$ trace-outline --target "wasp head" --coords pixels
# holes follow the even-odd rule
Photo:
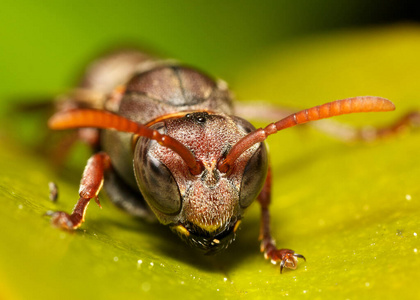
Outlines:
[[[255,128],[251,124],[241,118],[206,112],[193,112],[179,118],[161,120],[150,127],[155,130],[171,137],[182,143],[190,150],[202,167],[200,174],[192,174],[184,161],[178,154],[167,147],[160,146],[157,142],[149,139],[140,138],[136,145],[134,166],[138,185],[143,195],[161,223],[167,224],[185,240],[192,245],[212,253],[224,249],[234,240],[236,231],[242,218],[245,209],[255,200],[262,188],[267,172],[267,157],[265,145],[261,143],[256,144],[245,151],[236,161],[234,166],[227,172],[223,172],[218,169],[218,164],[226,155],[235,143]]]

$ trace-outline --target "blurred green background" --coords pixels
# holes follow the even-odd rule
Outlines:
[[[373,25],[386,24],[413,19],[415,12],[409,1],[374,1],[352,0],[335,1],[331,0],[315,1],[187,1],[65,1],[47,0],[40,3],[32,1],[11,1],[5,0],[0,15],[1,56],[0,61],[2,85],[0,89],[3,106],[9,97],[55,94],[72,86],[85,63],[106,49],[122,45],[137,45],[155,50],[166,57],[173,57],[223,78],[230,82],[238,77],[239,71],[265,57],[267,50],[273,47],[287,48],[290,41],[306,36],[348,28],[367,28]]]
[[[77,299],[98,298],[159,299],[163,297],[215,299],[288,297],[318,299],[370,299],[396,297],[408,299],[419,297],[418,282],[419,255],[420,168],[418,131],[413,130],[394,138],[368,144],[343,144],[312,130],[289,130],[269,140],[275,179],[273,191],[273,230],[280,246],[293,248],[308,258],[298,269],[279,275],[278,269],[264,260],[258,250],[258,206],[251,208],[234,245],[224,253],[214,257],[207,257],[186,246],[162,226],[145,224],[126,216],[102,197],[103,211],[91,204],[86,222],[80,230],[71,234],[54,229],[42,215],[48,209],[70,210],[77,199],[78,181],[89,150],[79,145],[62,171],[57,172],[47,158],[35,151],[45,137],[45,114],[16,112],[16,104],[45,101],[74,87],[87,62],[106,50],[121,46],[140,46],[170,58],[174,58],[226,80],[241,101],[262,100],[278,105],[303,108],[346,97],[362,95],[379,95],[393,100],[398,110],[394,113],[342,117],[338,120],[355,125],[384,125],[419,106],[420,35],[419,16],[412,1],[347,0],[341,1],[87,1],[15,1],[5,0],[0,11],[0,191],[2,239],[0,246],[0,299]],[[60,198],[57,204],[49,203],[47,183],[52,179],[60,185]]]

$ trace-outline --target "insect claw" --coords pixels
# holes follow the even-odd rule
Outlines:
[[[305,257],[303,255],[296,253],[292,250],[288,249],[271,249],[271,251],[265,252],[265,256],[269,257],[274,264],[276,263],[274,262],[280,262],[280,273],[282,273],[283,269],[287,268],[292,269],[296,269],[298,265],[298,258],[302,258],[306,261]]]
[[[281,262],[280,267],[280,274],[282,274],[283,269],[285,266],[285,260],[284,258]]]
[[[100,203],[99,198],[96,196],[94,199],[95,201],[102,210],[102,207]]]
[[[306,259],[303,255],[296,253],[292,255],[297,258],[302,258],[306,263]]]

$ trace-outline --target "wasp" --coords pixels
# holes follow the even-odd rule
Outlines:
[[[281,130],[300,124],[349,113],[393,111],[395,107],[393,103],[384,98],[369,96],[349,98],[335,101],[293,113],[263,128],[256,129],[250,122],[236,115],[231,93],[224,81],[216,80],[197,70],[172,61],[158,60],[146,54],[135,51],[119,51],[94,61],[88,68],[79,86],[61,101],[58,111],[48,120],[49,127],[54,130],[77,129],[78,136],[92,145],[95,151],[88,161],[81,179],[78,202],[71,214],[59,211],[51,213],[52,223],[59,228],[73,230],[81,226],[84,221],[88,204],[93,199],[99,204],[98,195],[103,185],[113,203],[135,216],[155,219],[168,226],[186,242],[211,254],[224,249],[234,240],[240,223],[248,207],[257,199],[261,207],[260,241],[265,258],[280,264],[280,272],[285,268],[296,269],[299,258],[306,259],[291,249],[277,249],[270,230],[271,174],[265,140]],[[375,135],[381,135],[384,131],[377,130]]]

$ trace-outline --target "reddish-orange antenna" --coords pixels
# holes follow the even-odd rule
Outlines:
[[[245,151],[255,144],[263,141],[270,135],[274,134],[283,129],[295,126],[296,125],[344,114],[364,112],[374,112],[391,111],[395,109],[395,105],[390,101],[384,98],[369,96],[362,97],[357,97],[331,102],[295,113],[275,123],[272,123],[265,127],[264,129],[260,128],[255,131],[250,133],[244,137],[234,145],[227,155],[225,159],[221,160],[218,165],[218,169],[224,173],[228,172],[238,157]]]
[[[202,171],[202,164],[198,161],[195,158],[191,151],[178,141],[171,137],[160,133],[145,126],[137,123],[115,114],[106,111],[89,109],[78,109],[75,110],[60,112],[54,115],[49,119],[48,126],[52,129],[60,130],[78,128],[89,127],[105,129],[114,129],[118,131],[133,133],[156,141],[161,145],[171,149],[179,155],[185,161],[193,175],[199,175]]]

